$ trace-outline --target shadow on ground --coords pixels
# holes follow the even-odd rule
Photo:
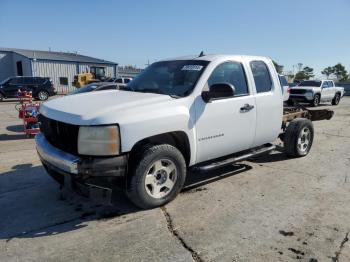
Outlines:
[[[10,242],[12,238],[32,238],[60,234],[80,229],[89,225],[86,222],[93,220],[102,220],[122,216],[141,211],[129,202],[122,192],[114,192],[112,206],[104,206],[94,203],[88,199],[80,196],[72,192],[66,192],[62,194],[57,183],[50,177],[46,173],[42,166],[33,166],[30,164],[15,165],[12,170],[0,175],[0,239],[5,239]],[[196,189],[208,184],[240,173],[249,170],[251,167],[247,165],[233,165],[210,172],[204,173],[189,173],[188,175],[183,193],[190,192],[196,193]]]

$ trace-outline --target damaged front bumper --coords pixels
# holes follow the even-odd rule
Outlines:
[[[43,165],[47,171],[56,181],[60,183],[62,187],[73,190],[98,202],[106,204],[111,203],[112,191],[118,186],[123,187],[126,173],[128,157],[127,155],[123,155],[110,157],[90,157],[92,156],[83,157],[70,154],[59,149],[53,146],[48,142],[43,134],[40,133],[35,136],[37,151]]]

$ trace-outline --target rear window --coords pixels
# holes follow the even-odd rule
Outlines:
[[[321,81],[308,80],[306,81],[301,82],[298,86],[309,86],[320,87],[321,85]]]
[[[268,68],[266,64],[262,61],[252,61],[250,64],[254,79],[257,93],[267,92],[271,91],[272,87],[272,82]]]

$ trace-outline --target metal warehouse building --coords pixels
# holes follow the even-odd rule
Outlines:
[[[51,78],[58,93],[65,93],[76,88],[72,86],[72,83],[75,75],[80,73],[89,72],[91,70],[103,70],[106,77],[117,77],[117,63],[82,55],[75,53],[44,51],[4,48],[0,48],[0,82],[9,77],[18,76],[34,76],[49,77]]]

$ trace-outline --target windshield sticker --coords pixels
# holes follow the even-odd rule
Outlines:
[[[194,71],[201,71],[203,67],[202,65],[184,65],[181,70]]]

